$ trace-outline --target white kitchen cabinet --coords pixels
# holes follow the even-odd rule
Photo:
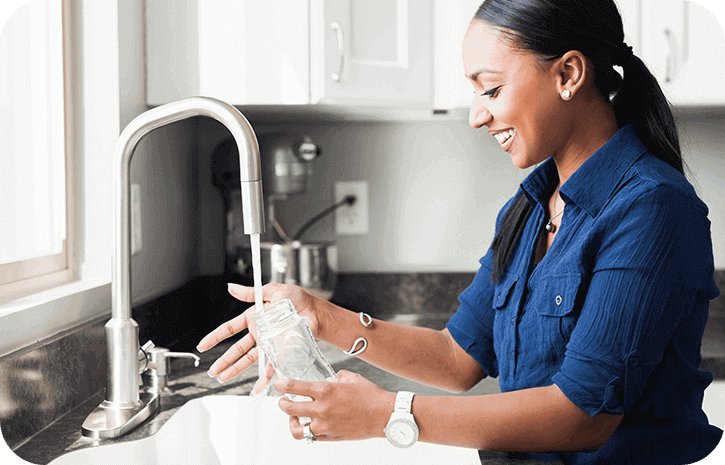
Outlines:
[[[312,102],[337,105],[388,106],[410,107],[421,106],[430,108],[433,84],[433,63],[432,52],[433,0],[377,0],[373,1],[347,0],[312,0],[312,82]],[[316,53],[321,49],[323,54]]]
[[[725,105],[725,87],[721,84],[725,75],[725,41],[722,26],[711,12],[698,3],[681,0],[616,0],[624,23],[625,40],[643,60],[657,78],[671,103],[678,106]],[[435,0],[435,90],[433,108],[438,109],[453,109],[469,106],[473,95],[471,86],[465,78],[460,53],[464,33],[480,2],[479,0]]]
[[[616,0],[624,21],[626,42],[634,48],[635,54],[643,60],[658,81],[670,103],[676,106],[712,106],[725,105],[725,88],[722,84],[725,70],[725,38],[722,25],[709,10],[697,2],[681,0]]]
[[[146,52],[147,56],[147,105],[158,105],[193,96],[206,96],[220,99],[235,105],[290,105],[310,103],[309,28],[309,0],[147,0]]]
[[[725,77],[725,37],[722,26],[714,15],[705,7],[695,2],[680,0],[642,0],[641,30],[642,34],[642,58],[658,80],[665,94],[672,104],[682,106],[725,105],[725,87],[722,82]]]

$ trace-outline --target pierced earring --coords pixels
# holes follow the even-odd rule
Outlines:
[[[562,93],[562,97],[566,99],[567,99],[571,97],[571,91],[569,90],[564,90]]]

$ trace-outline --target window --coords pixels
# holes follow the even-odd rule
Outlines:
[[[83,325],[106,321],[110,317],[111,303],[112,212],[113,155],[120,130],[118,27],[119,0],[89,1],[45,0],[51,8],[50,21],[62,28],[63,54],[63,74],[62,87],[65,99],[65,145],[73,160],[66,168],[66,224],[69,232],[66,238],[66,255],[74,268],[72,281],[62,284],[51,283],[51,277],[59,273],[53,273],[32,278],[41,281],[42,287],[25,295],[12,297],[0,302],[0,360],[44,344]],[[29,0],[11,0],[21,8]],[[0,13],[4,13],[7,0],[0,0]],[[12,12],[8,12],[0,21],[4,25]],[[0,160],[4,155],[4,148],[0,146]],[[7,246],[0,237],[0,249]],[[0,298],[6,295],[7,290],[0,290]]]
[[[74,279],[74,270],[70,244],[68,213],[71,199],[67,193],[70,157],[66,142],[66,96],[64,80],[63,17],[62,0],[34,0],[17,9],[4,25],[0,37],[0,171],[0,183],[3,191],[0,200],[0,304]]]

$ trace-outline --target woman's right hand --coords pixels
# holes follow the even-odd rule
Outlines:
[[[222,341],[246,329],[250,330],[247,334],[234,344],[219,358],[212,365],[208,372],[209,376],[216,377],[221,382],[225,382],[237,376],[258,360],[259,356],[256,340],[257,332],[253,316],[257,309],[253,305],[238,316],[224,323],[203,338],[197,346],[199,352],[207,351]],[[321,329],[319,304],[322,300],[314,297],[298,287],[276,283],[270,283],[262,287],[264,304],[273,303],[289,298],[299,314],[307,317],[310,328],[314,336],[318,335]],[[254,302],[254,288],[229,283],[228,289],[231,295],[240,301],[249,302]]]

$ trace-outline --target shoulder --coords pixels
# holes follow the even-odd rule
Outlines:
[[[682,264],[681,276],[690,275],[699,282],[707,278],[714,266],[710,223],[707,206],[697,195],[693,187],[681,173],[649,154],[645,154],[632,166],[597,218],[594,236],[598,237],[600,266],[618,266],[644,269],[666,261]]]
[[[688,218],[697,217],[706,218],[708,214],[708,209],[704,202],[699,198],[693,186],[685,176],[669,165],[647,152],[640,157],[630,168],[610,200],[612,213],[627,214],[632,214],[643,208],[650,211],[657,206],[660,214],[674,214],[676,223],[681,215]]]

